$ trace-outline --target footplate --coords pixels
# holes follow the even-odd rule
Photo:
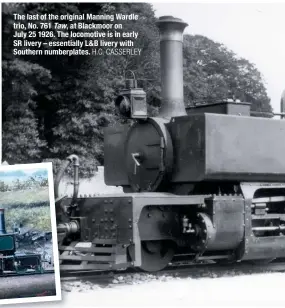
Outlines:
[[[93,242],[73,242],[68,246],[60,246],[59,249],[60,254],[59,258],[60,262],[60,270],[65,271],[106,270],[119,269],[123,269],[131,266],[131,263],[127,261],[127,248],[123,245],[118,245],[115,240],[110,239],[106,239],[102,240],[99,239]]]

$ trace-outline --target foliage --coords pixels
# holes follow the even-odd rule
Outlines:
[[[104,127],[115,125],[120,119],[115,115],[114,99],[124,84],[124,78],[129,70],[133,71],[141,86],[146,90],[150,114],[155,115],[160,105],[160,78],[158,32],[155,24],[156,20],[152,6],[147,3],[76,3],[39,3],[3,4],[3,50],[2,54],[3,88],[3,159],[11,163],[29,163],[44,160],[58,163],[72,153],[79,155],[81,176],[91,176],[96,169],[96,164],[104,164],[103,145]],[[29,56],[15,57],[12,53],[12,12],[36,14],[37,13],[72,14],[91,13],[95,14],[134,13],[140,16],[139,21],[123,21],[123,30],[140,32],[135,48],[142,48],[141,56]],[[247,60],[238,57],[224,46],[205,37],[185,35],[184,44],[184,84],[186,104],[191,105],[203,102],[210,102],[231,97],[252,103],[252,109],[259,111],[272,111],[261,75],[255,66]]]
[[[31,189],[47,187],[48,189],[48,180],[46,177],[40,176],[31,176],[26,179],[22,180],[19,179],[19,178],[11,182],[0,181],[0,192],[11,191],[15,191]]]
[[[5,214],[6,226],[7,230],[12,230],[14,223],[19,224],[39,230],[46,231],[51,230],[50,206],[49,201],[49,191],[47,187],[43,187],[35,189],[20,191],[8,191],[0,193],[0,203],[2,208],[5,208]]]
[[[185,101],[190,105],[207,102],[213,102],[229,98],[239,99],[244,102],[248,102],[252,104],[252,110],[257,111],[272,112],[269,99],[260,73],[254,65],[247,60],[236,56],[233,52],[229,50],[223,45],[215,42],[205,37],[197,35],[196,36],[184,35],[184,73]]]
[[[42,152],[46,145],[46,141],[40,138],[38,127],[38,120],[34,112],[37,105],[36,97],[40,88],[48,83],[51,79],[50,71],[38,64],[13,57],[11,53],[12,47],[12,23],[11,16],[14,6],[11,8],[4,6],[2,17],[3,21],[2,76],[2,95],[3,125],[2,129],[3,133],[3,158],[11,164],[19,162],[24,163],[40,161]],[[19,8],[16,6],[17,12]],[[20,11],[22,8],[20,5]]]
[[[0,200],[1,208],[11,207],[13,205],[29,204],[29,206],[39,206],[39,204],[44,204],[49,201],[49,190],[46,188],[44,188],[40,187],[42,188],[30,189],[32,190],[16,191],[12,191],[2,192],[0,195]]]
[[[6,224],[7,230],[12,230],[14,224],[18,225],[21,224],[27,227],[33,228],[40,231],[47,231],[51,230],[51,226],[50,211],[49,206],[41,207],[33,207],[31,208],[27,206],[22,208],[22,206],[17,208],[9,209],[6,212]]]

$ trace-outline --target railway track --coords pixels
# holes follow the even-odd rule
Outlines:
[[[25,276],[40,275],[53,274],[55,273],[53,269],[49,269],[51,270],[45,270],[45,271],[41,273],[34,271],[28,271],[20,273],[12,272],[8,272],[10,271],[5,272],[1,275],[0,276],[1,277],[16,277]]]
[[[102,286],[107,286],[118,283],[132,283],[133,280],[137,279],[141,280],[154,279],[159,279],[163,277],[195,278],[196,279],[205,277],[214,278],[230,275],[231,276],[236,276],[246,274],[256,274],[270,272],[285,272],[285,260],[281,262],[274,262],[267,264],[252,264],[247,262],[221,265],[217,263],[195,263],[182,265],[180,264],[173,264],[161,271],[152,273],[143,272],[137,269],[128,269],[114,272],[110,271],[84,271],[75,273],[73,272],[66,273],[61,276],[61,282],[74,282],[78,281],[85,282],[90,282]]]

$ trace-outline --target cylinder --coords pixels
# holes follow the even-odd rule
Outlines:
[[[5,216],[4,209],[0,209],[0,234],[6,234],[5,221]]]
[[[188,24],[182,21],[181,19],[170,16],[162,16],[157,23],[160,33],[160,51],[161,73],[161,89],[162,103],[159,114],[160,117],[168,118],[185,115],[186,113],[184,102],[183,85],[183,31]]]

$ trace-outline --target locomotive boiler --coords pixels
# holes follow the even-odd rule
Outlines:
[[[128,80],[115,102],[117,110],[125,117],[132,119],[132,124],[118,124],[105,130],[104,153],[104,176],[106,185],[123,187],[124,193],[110,195],[78,197],[78,176],[79,160],[76,155],[69,156],[56,177],[55,186],[56,203],[58,215],[58,232],[61,270],[103,270],[136,267],[146,271],[159,271],[171,262],[211,260],[221,262],[271,260],[285,257],[285,121],[269,118],[251,117],[250,104],[229,100],[195,106],[186,112],[183,93],[183,58],[182,54],[183,32],[187,24],[180,19],[169,16],[160,17],[157,23],[160,33],[161,69],[161,88],[162,104],[157,117],[149,117],[147,113],[146,92],[137,87],[136,80]],[[74,192],[72,197],[59,196],[58,186],[67,165],[74,164]]]

